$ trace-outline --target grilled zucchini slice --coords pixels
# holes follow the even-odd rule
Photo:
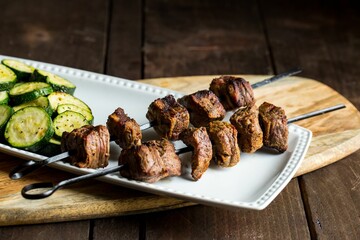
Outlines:
[[[0,133],[2,138],[6,124],[13,113],[13,109],[10,106],[6,105],[0,105]]]
[[[12,88],[14,86],[17,81],[17,77],[16,75],[11,69],[4,65],[0,64],[0,91],[8,90]]]
[[[23,108],[30,106],[36,106],[41,107],[50,115],[48,116],[52,116],[53,112],[52,108],[50,105],[50,103],[47,97],[42,96],[38,98],[37,98],[34,100],[27,102],[24,103],[13,107],[13,108],[15,112]]]
[[[52,93],[53,91],[52,87],[49,84],[41,82],[28,82],[24,83],[20,83],[15,85],[9,92],[11,103],[14,105],[18,105],[34,100],[39,97],[42,96],[46,96]]]
[[[72,104],[60,104],[57,109],[57,113],[60,114],[66,111],[72,111],[77,112],[81,114],[85,117],[89,124],[93,124],[93,120],[94,118],[92,114],[92,113],[85,109]]]
[[[62,104],[72,104],[82,108],[86,110],[91,113],[92,112],[89,106],[81,100],[69,94],[62,92],[52,92],[48,97],[50,104],[54,112],[57,111],[58,106]]]
[[[30,78],[34,70],[34,68],[24,63],[17,60],[11,59],[3,59],[1,63],[9,68],[16,74],[18,81],[28,81]]]
[[[7,142],[12,146],[18,148],[24,149],[30,151],[35,152],[45,146],[53,135],[54,132],[53,123],[50,116],[48,114],[43,108],[30,106],[19,110],[13,114],[7,122],[4,135]]]
[[[9,100],[9,96],[7,92],[8,91],[0,91],[0,104],[8,104]]]
[[[51,85],[55,92],[57,91],[60,92],[64,92],[73,95],[75,91],[76,87],[72,82],[57,75],[46,71],[40,70],[36,69],[38,70],[35,70],[32,76],[32,81],[36,81],[45,82]]]
[[[59,139],[61,139],[63,132],[70,132],[75,129],[89,124],[85,117],[81,114],[77,112],[71,111],[66,111],[56,116],[53,121],[54,126],[55,134],[54,136]]]

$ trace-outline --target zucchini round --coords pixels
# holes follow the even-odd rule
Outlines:
[[[55,92],[64,92],[73,95],[75,91],[76,87],[72,82],[57,75],[46,71],[40,70],[35,70],[31,80],[36,81],[44,82],[48,83],[53,88]]]
[[[9,92],[10,98],[12,105],[19,105],[33,100],[41,96],[46,96],[52,93],[53,91],[52,87],[49,84],[41,82],[27,82],[25,83],[20,83],[15,85]]]
[[[94,118],[92,113],[85,109],[72,104],[59,104],[57,108],[57,113],[60,114],[66,111],[72,111],[77,112],[81,114],[85,117],[89,124],[93,124],[93,122]]]
[[[8,104],[9,100],[9,96],[7,92],[8,91],[0,91],[0,104]]]
[[[0,64],[0,91],[8,90],[12,88],[15,84],[17,81],[17,77],[15,73],[9,68],[4,65]]]
[[[13,108],[15,112],[23,108],[30,106],[36,106],[41,107],[50,115],[48,116],[52,116],[53,112],[53,111],[50,105],[49,101],[47,97],[42,96],[40,97],[39,97],[34,100],[27,102],[24,103],[13,107]]]
[[[51,119],[47,112],[43,108],[30,106],[19,110],[13,114],[7,122],[4,135],[6,140],[11,146],[35,152],[45,146],[54,133],[53,124]]]
[[[88,111],[88,112],[92,112],[89,106],[81,100],[77,98],[72,95],[62,92],[52,92],[48,97],[50,104],[54,112],[57,111],[58,106],[61,104],[72,104],[82,108]]]
[[[34,70],[34,68],[24,63],[17,60],[11,59],[3,59],[2,62],[2,64],[6,66],[12,70],[16,75],[18,80],[21,81],[28,81]]]
[[[53,121],[55,133],[55,137],[59,139],[62,137],[63,132],[70,132],[75,129],[89,124],[85,117],[81,114],[77,112],[71,111],[66,111],[56,116]]]
[[[6,105],[0,105],[0,132],[1,136],[3,135],[6,124],[13,113],[13,109],[10,106]]]
[[[46,82],[47,75],[46,77],[46,75],[41,73],[40,70],[36,69],[35,69],[32,74],[30,78],[30,81],[33,82]]]

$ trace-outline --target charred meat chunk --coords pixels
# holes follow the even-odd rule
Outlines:
[[[287,118],[283,109],[274,105],[270,103],[265,102],[259,106],[259,119],[261,127],[263,131],[263,142],[264,146],[275,149],[282,153],[286,151],[288,147],[288,131]]]
[[[252,87],[249,82],[244,79],[239,77],[229,76],[221,76],[221,77],[213,79],[210,85],[209,89],[215,93],[224,107],[227,111],[234,110],[240,107],[251,106],[255,105],[255,100]]]
[[[160,136],[170,140],[179,140],[179,134],[184,130],[188,128],[190,122],[190,118],[188,110],[183,106],[177,102],[173,95],[169,95],[165,97],[157,99],[151,103],[148,109],[146,116],[149,121],[153,123],[154,129]]]
[[[160,140],[154,140],[148,141],[144,143],[139,146],[135,146],[130,149],[126,149],[121,152],[119,159],[119,164],[125,164],[120,170],[120,174],[124,177],[132,179],[146,182],[151,183],[155,182],[163,178],[171,176],[177,176],[181,175],[181,161],[178,155],[176,154],[174,146],[170,141],[166,139]]]
[[[211,121],[221,120],[225,117],[226,112],[223,106],[220,102],[218,97],[211,91],[207,90],[201,90],[189,95],[186,95],[178,99],[179,103],[186,107],[189,112],[190,116],[190,123],[196,127],[200,127],[202,126],[207,127]]]
[[[80,128],[74,130],[69,133],[65,131],[62,136],[61,143],[61,151],[72,151],[75,153],[70,156],[69,160],[71,164],[81,168],[101,168],[107,166],[110,155],[110,135],[108,129],[104,126],[100,125],[96,126],[87,125]]]
[[[251,107],[239,108],[230,118],[230,122],[234,125],[238,132],[238,143],[240,148],[242,152],[252,153],[259,149],[263,146],[263,133],[259,122],[258,111],[255,105]]]
[[[211,141],[213,148],[213,158],[216,164],[223,167],[230,167],[236,165],[240,160],[240,151],[237,140],[237,135],[238,133],[235,127],[231,124],[227,122],[217,121],[213,121],[215,122],[210,122],[209,126],[208,131]]]
[[[208,168],[213,155],[212,150],[212,145],[209,136],[205,127],[195,128],[191,127],[182,132],[180,136],[181,140],[188,146],[193,147],[193,152],[191,162],[192,168],[192,172],[191,174],[195,181],[196,180],[200,179],[203,174]]]
[[[142,134],[139,124],[133,119],[127,116],[122,108],[118,107],[112,114],[108,116],[107,122],[107,126],[109,130],[111,136],[122,149],[127,149],[141,144]]]

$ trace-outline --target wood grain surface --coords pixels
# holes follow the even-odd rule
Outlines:
[[[19,181],[13,181],[8,178],[9,171],[20,161],[13,161],[11,156],[5,156],[6,160],[0,161],[0,188],[3,193],[0,205],[0,225],[6,225],[28,223],[35,223],[83,219],[108,216],[113,216],[163,210],[169,208],[175,208],[193,204],[177,199],[157,196],[100,183],[76,185],[57,192],[49,198],[41,200],[27,200],[22,198],[19,192],[24,185],[46,179],[56,182],[63,178],[63,174],[57,176],[55,170],[46,169],[39,173],[33,174]],[[254,90],[258,105],[267,101],[283,107],[287,113],[288,117],[292,117],[312,111],[342,103],[346,105],[346,109],[301,121],[298,124],[311,130],[314,136],[308,152],[296,176],[312,171],[341,159],[359,148],[360,138],[360,114],[350,102],[329,87],[314,80],[298,77],[290,77],[269,85]],[[142,82],[169,88],[185,93],[189,93],[199,90],[208,88],[210,82],[215,76],[166,78],[142,80]],[[239,75],[253,83],[270,76]],[[351,122],[344,124],[343,118],[352,118]],[[110,188],[105,192],[103,186]]]
[[[360,110],[360,60],[360,1],[330,0],[326,1],[300,0],[247,1],[231,0],[226,1],[140,0],[96,0],[92,1],[76,0],[65,2],[60,0],[16,1],[0,0],[1,5],[0,12],[0,54],[42,61],[132,79],[198,75],[247,73],[269,75],[285,71],[294,66],[301,66],[304,71],[300,76],[315,79],[335,89]],[[339,161],[293,179],[274,201],[264,211],[253,211],[245,210],[231,211],[200,205],[150,213],[92,219],[92,214],[87,220],[0,227],[0,239],[82,239],[86,240],[117,239],[299,239],[357,239],[360,234],[360,150]],[[101,196],[104,202],[119,198],[123,194],[132,195],[141,193],[97,182],[91,181],[65,190],[82,194],[83,198]],[[48,168],[42,170],[39,175],[30,177],[27,182],[65,179],[74,175]],[[0,162],[12,159],[14,166],[22,161],[0,154]],[[6,185],[0,188],[0,203],[7,190]],[[20,206],[17,210],[17,222],[23,222]],[[1,171],[8,172],[12,166],[0,166]],[[116,207],[123,208],[120,201]],[[353,121],[344,117],[344,122]]]

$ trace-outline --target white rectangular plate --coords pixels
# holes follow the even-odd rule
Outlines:
[[[262,149],[253,154],[242,153],[240,162],[232,168],[221,168],[212,164],[201,179],[195,182],[191,178],[190,153],[180,155],[183,162],[182,176],[178,177],[170,177],[151,184],[127,179],[122,177],[117,173],[112,174],[99,178],[100,180],[126,187],[161,195],[166,195],[208,205],[230,208],[245,208],[261,210],[270,204],[273,199],[277,196],[293,177],[305,156],[311,140],[312,134],[310,130],[291,124],[289,128],[289,147],[287,151],[281,154],[272,153]],[[4,56],[0,55],[0,59],[11,58],[20,60],[34,67],[52,72],[72,81],[77,87],[75,95],[87,103],[93,111],[95,119],[94,125],[100,124],[105,125],[108,116],[118,107],[122,107],[129,116],[135,119],[140,124],[148,122],[145,116],[149,104],[155,99],[172,93],[177,98],[182,94],[170,90],[115,77],[90,72],[46,63]],[[25,159],[38,160],[46,159],[46,157],[0,144],[0,150],[5,153]],[[78,174],[85,174],[95,171],[91,169],[81,169],[62,162],[50,164],[51,166],[62,170]],[[115,144],[111,144],[111,155],[109,167],[117,165],[117,159],[121,149]],[[147,130],[144,134],[144,140],[157,137],[153,130]],[[183,147],[183,144],[178,141],[174,143],[176,148]]]

